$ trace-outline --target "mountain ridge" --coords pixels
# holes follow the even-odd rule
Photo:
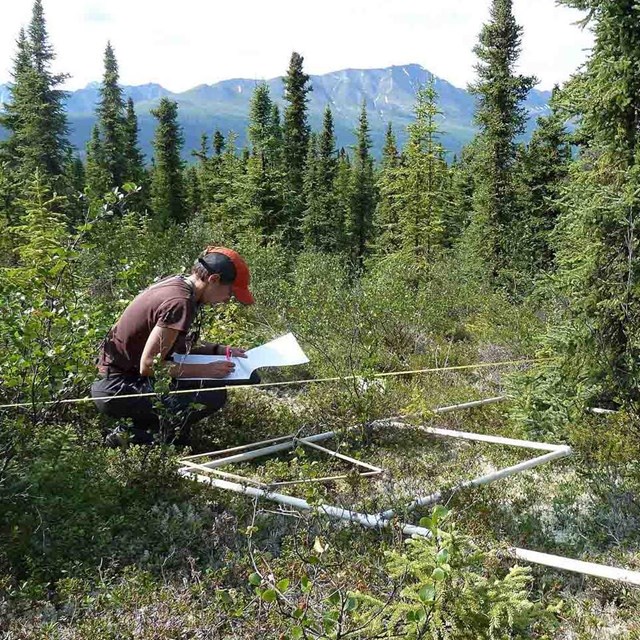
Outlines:
[[[406,126],[412,121],[416,90],[432,76],[431,72],[416,63],[369,69],[347,68],[320,75],[310,75],[312,90],[309,95],[309,120],[313,129],[320,129],[325,105],[329,104],[333,111],[338,147],[351,147],[355,142],[354,134],[363,98],[367,106],[374,154],[379,157],[387,125],[390,120],[401,145],[406,138]],[[262,82],[267,82],[273,100],[283,107],[283,90],[282,75],[267,80],[232,78],[209,84],[204,83],[180,92],[173,92],[156,83],[122,86],[124,97],[133,99],[139,120],[141,148],[149,161],[151,154],[151,143],[156,122],[149,112],[163,96],[177,101],[180,124],[183,128],[185,143],[184,156],[189,159],[191,150],[199,147],[201,133],[211,136],[217,128],[226,136],[229,130],[236,131],[238,147],[244,146],[250,99],[255,87]],[[439,96],[441,142],[450,155],[456,153],[474,137],[476,131],[473,121],[475,98],[468,92],[433,74]],[[99,96],[100,82],[91,82],[84,88],[69,92],[66,103],[71,143],[83,154],[95,120],[95,109]],[[538,116],[548,114],[548,102],[551,92],[533,89],[524,104],[529,119],[525,138],[529,137]],[[0,105],[10,98],[8,85],[0,85]]]

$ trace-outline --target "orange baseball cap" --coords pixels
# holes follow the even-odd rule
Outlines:
[[[231,249],[224,247],[216,247],[210,246],[205,249],[204,254],[204,262],[206,262],[206,256],[213,253],[226,256],[231,262],[235,270],[235,276],[232,281],[232,291],[235,298],[241,303],[249,306],[255,302],[254,296],[249,289],[250,279],[250,271],[246,262],[239,253]]]

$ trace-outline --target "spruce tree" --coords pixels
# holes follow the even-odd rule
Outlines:
[[[12,81],[10,88],[12,96],[11,101],[4,105],[4,109],[0,114],[0,125],[10,133],[8,140],[0,142],[0,158],[7,163],[7,169],[11,167],[16,168],[19,164],[19,147],[22,142],[23,134],[23,124],[21,120],[21,114],[27,107],[25,100],[29,97],[25,93],[28,74],[31,70],[31,59],[29,53],[27,38],[23,27],[19,33],[16,44],[17,52],[12,73]]]
[[[516,23],[512,9],[512,0],[492,0],[489,22],[483,26],[474,52],[480,61],[475,67],[479,78],[469,89],[478,98],[475,119],[480,129],[480,159],[477,170],[472,239],[479,253],[487,257],[491,271],[496,275],[512,271],[518,240],[515,222],[518,216],[515,206],[513,171],[516,155],[515,138],[524,131],[526,115],[521,103],[535,83],[535,78],[516,74],[515,67],[519,56],[522,30]]]
[[[190,165],[185,171],[184,181],[185,185],[185,202],[187,213],[191,216],[195,214],[200,213],[203,205],[202,193],[198,171],[195,165]]]
[[[49,40],[41,0],[35,0],[30,23],[26,33],[21,32],[18,41],[18,52],[14,62],[13,81],[11,88],[11,101],[0,121],[0,125],[8,130],[9,136],[3,147],[12,156],[12,164],[19,181],[26,183],[38,171],[42,182],[63,190],[65,158],[68,146],[66,117],[64,106],[65,93],[58,88],[67,76],[53,74],[50,68],[55,55]]]
[[[208,209],[213,222],[220,224],[225,233],[233,240],[243,237],[252,230],[250,226],[252,220],[257,220],[260,214],[252,200],[251,176],[245,165],[245,161],[238,155],[236,145],[236,135],[233,131],[229,133],[226,139],[223,153],[219,156],[214,156],[211,160],[211,169],[207,173],[209,182],[208,187],[214,195]]]
[[[121,89],[118,83],[119,78],[118,67],[114,52],[110,42],[108,42],[104,54],[104,76],[99,92],[100,97],[97,108],[97,117],[100,129],[102,152],[101,161],[109,178],[110,187],[119,187],[123,185],[126,179],[127,165],[125,154],[125,107]]]
[[[283,194],[284,182],[281,138],[279,120],[274,121],[273,105],[268,85],[262,82],[255,89],[250,105],[248,136],[251,147],[251,156],[247,161],[247,171],[251,193],[252,210],[256,216],[249,223],[260,232],[264,243],[281,238],[287,231],[283,215],[284,199]]]
[[[272,102],[269,87],[266,82],[261,82],[256,87],[254,91],[250,102],[248,135],[249,141],[252,146],[252,151],[253,155],[260,155],[264,156],[268,151],[271,136],[272,114]]]
[[[273,137],[275,147],[280,150],[280,154],[283,161],[284,157],[284,142],[282,126],[280,115],[280,111],[277,103],[273,102],[271,114],[271,133]]]
[[[373,220],[375,244],[375,252],[380,255],[396,252],[400,247],[399,224],[399,207],[398,196],[400,183],[398,172],[400,166],[401,158],[397,145],[397,141],[390,121],[386,131],[380,168],[376,178],[376,185],[379,195]]]
[[[151,113],[158,121],[153,141],[154,159],[151,182],[151,206],[157,221],[162,227],[166,227],[171,223],[184,222],[186,215],[185,196],[183,178],[183,163],[180,156],[183,143],[182,129],[178,123],[178,105],[164,96],[156,109],[152,109]]]
[[[467,230],[471,223],[474,215],[474,196],[476,189],[477,165],[480,161],[480,152],[481,140],[477,137],[462,149],[459,156],[455,156],[449,168],[449,194],[444,214],[444,245],[448,248],[458,247],[465,243]]]
[[[287,103],[284,115],[283,133],[284,155],[286,174],[285,229],[284,242],[294,248],[299,246],[300,240],[299,228],[304,208],[304,195],[303,191],[304,173],[310,130],[307,113],[308,92],[312,89],[308,86],[309,76],[303,72],[303,57],[294,51],[291,57],[287,73],[283,80],[284,84],[284,97]]]
[[[192,151],[192,156],[198,159],[198,162],[201,167],[204,166],[209,158],[209,141],[208,137],[206,133],[202,133],[200,140],[200,149]]]
[[[201,164],[200,169],[200,184],[202,191],[203,204],[207,205],[215,202],[219,203],[219,194],[223,188],[222,179],[222,166],[223,156],[226,146],[226,142],[222,133],[218,130],[216,130],[212,139],[213,155],[209,157],[205,149],[201,149],[198,155]]]
[[[99,128],[97,122],[92,129],[92,136],[87,144],[86,179],[87,191],[90,203],[94,206],[99,206],[110,187],[110,176],[105,167],[105,163],[103,159],[103,151]]]
[[[305,248],[333,253],[341,250],[344,246],[344,217],[339,207],[335,186],[337,171],[337,153],[332,112],[328,104],[324,112],[322,133],[310,144],[305,175],[305,210],[302,224],[303,240]]]
[[[353,163],[353,183],[348,230],[348,239],[351,255],[356,264],[361,264],[368,250],[371,238],[373,215],[376,204],[376,194],[373,161],[371,154],[371,139],[365,100],[363,100],[357,133],[357,141]]]
[[[519,226],[520,248],[516,262],[518,271],[533,276],[543,271],[550,272],[554,267],[554,250],[551,240],[551,234],[557,223],[561,209],[560,198],[567,179],[571,157],[569,135],[565,127],[564,116],[555,109],[558,94],[555,90],[551,98],[552,114],[537,119],[537,127],[527,145],[522,147],[517,165],[516,180],[518,207],[524,214]]]
[[[333,192],[335,197],[336,205],[335,214],[336,220],[343,232],[343,236],[340,248],[343,250],[349,250],[348,236],[348,232],[351,216],[351,210],[353,190],[353,173],[349,157],[344,148],[342,148],[338,151],[336,166],[336,174],[333,185]]]
[[[561,102],[579,123],[578,139],[582,141],[579,160],[571,166],[569,185],[563,194],[561,218],[555,233],[562,299],[569,307],[571,324],[563,345],[565,358],[564,377],[570,370],[574,376],[574,391],[588,402],[611,402],[626,406],[637,415],[640,398],[640,51],[640,23],[637,19],[637,4],[632,0],[605,1],[601,0],[562,0],[567,6],[588,10],[595,41],[587,63],[563,91]]]
[[[399,236],[401,248],[416,260],[430,260],[443,246],[444,214],[446,203],[446,182],[447,168],[443,158],[445,153],[438,139],[438,129],[436,118],[440,113],[437,106],[437,94],[433,77],[427,85],[417,91],[415,111],[415,121],[407,127],[409,136],[404,155],[405,161],[398,172],[399,180],[398,196]]]
[[[85,218],[86,210],[86,202],[85,198],[86,190],[86,171],[85,166],[81,158],[69,147],[65,158],[64,181],[68,188],[68,201],[69,207],[67,211],[68,217],[72,223],[81,221]]]
[[[225,139],[222,133],[217,129],[214,134],[213,141],[213,146],[214,152],[216,156],[220,156],[223,152],[225,148]]]
[[[304,248],[308,250],[319,250],[322,242],[322,210],[319,195],[319,163],[317,134],[312,132],[309,139],[307,156],[305,167],[304,183],[303,183],[306,207],[303,216],[301,227],[302,239]]]
[[[123,127],[123,152],[125,163],[125,170],[124,175],[127,180],[139,186],[145,185],[146,181],[146,171],[144,165],[144,155],[141,151],[139,145],[139,134],[138,121],[133,100],[130,96],[127,101]]]

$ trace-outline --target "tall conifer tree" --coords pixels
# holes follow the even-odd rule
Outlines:
[[[344,225],[345,219],[339,207],[335,186],[337,171],[337,153],[332,112],[328,104],[324,113],[322,131],[314,145],[310,144],[305,177],[305,202],[306,206],[302,225],[304,245],[308,248],[333,253],[341,250],[344,246]]]
[[[474,198],[476,174],[475,168],[477,160],[476,151],[478,144],[478,138],[476,140],[462,149],[459,157],[455,157],[448,171],[449,195],[444,213],[444,236],[443,240],[445,248],[454,248],[464,237],[464,233],[473,217]]]
[[[357,133],[357,142],[355,150],[353,165],[353,188],[351,196],[351,206],[348,230],[348,236],[351,254],[355,261],[360,263],[367,252],[371,238],[373,215],[376,204],[376,194],[373,161],[371,154],[371,139],[365,100],[363,100]]]
[[[41,0],[35,0],[30,23],[26,33],[21,32],[18,41],[18,51],[14,65],[11,103],[0,120],[0,124],[8,130],[9,138],[3,146],[11,153],[18,180],[22,182],[32,179],[33,174],[38,170],[41,180],[46,184],[64,190],[64,168],[68,145],[66,116],[63,104],[65,93],[58,88],[67,76],[51,73],[51,64],[55,56],[48,35]]]
[[[283,133],[284,147],[284,156],[287,180],[286,187],[285,222],[286,227],[284,240],[289,246],[296,247],[300,244],[300,236],[299,229],[304,207],[304,196],[303,189],[304,173],[310,130],[307,113],[308,93],[312,90],[308,83],[310,78],[303,70],[303,57],[295,51],[291,57],[287,73],[283,80],[284,84],[284,95],[287,105],[284,115]]]
[[[28,74],[31,70],[31,62],[25,30],[21,28],[16,44],[17,51],[12,72],[12,82],[10,86],[12,97],[10,102],[4,105],[3,112],[0,112],[0,125],[10,133],[8,140],[0,142],[0,151],[2,159],[7,162],[7,167],[16,167],[19,163],[19,147],[22,141],[24,125],[21,120],[21,114],[27,107],[25,102],[28,97],[26,93]]]
[[[556,233],[557,260],[560,269],[561,295],[570,308],[571,331],[566,332],[564,377],[569,370],[575,373],[575,388],[587,402],[611,402],[628,407],[637,418],[640,394],[640,23],[637,18],[637,4],[632,0],[562,0],[567,6],[588,10],[595,42],[587,63],[563,91],[562,102],[579,121],[578,139],[582,141],[579,160],[572,166],[569,186],[562,198],[563,212]]]
[[[185,204],[188,215],[193,215],[201,212],[203,203],[201,186],[197,168],[195,165],[189,165],[185,171],[184,181],[185,185]]]
[[[105,167],[105,163],[103,159],[103,151],[100,133],[99,126],[96,122],[92,130],[92,135],[87,145],[86,176],[87,189],[89,200],[93,205],[99,206],[103,199],[105,194],[110,189],[110,176]]]
[[[125,176],[128,181],[132,181],[137,185],[142,185],[146,179],[146,173],[144,165],[144,155],[141,151],[139,145],[139,132],[138,121],[133,100],[130,96],[127,101],[124,121],[123,126],[123,150],[125,162]]]
[[[549,272],[554,268],[554,251],[551,240],[551,234],[557,223],[561,208],[560,199],[567,179],[571,157],[569,135],[565,128],[565,117],[555,109],[558,93],[554,90],[551,101],[552,111],[550,115],[538,118],[537,127],[528,144],[522,146],[519,156],[516,175],[516,184],[518,192],[519,209],[525,213],[519,225],[520,249],[516,263],[519,271],[534,276],[542,271]]]
[[[353,174],[350,159],[344,148],[341,148],[337,154],[336,173],[333,190],[336,202],[336,219],[339,220],[343,232],[342,249],[349,250],[348,238],[347,236],[350,224],[353,187]]]
[[[385,141],[382,152],[382,159],[379,173],[376,181],[379,197],[374,216],[374,232],[376,252],[380,254],[392,253],[400,249],[399,208],[399,192],[400,186],[399,175],[400,162],[401,160],[391,122],[389,122],[386,130]]]
[[[398,195],[401,248],[416,259],[430,259],[443,246],[444,215],[446,196],[446,179],[447,169],[444,160],[444,151],[438,140],[438,129],[436,118],[440,113],[437,106],[437,94],[433,77],[426,85],[418,91],[415,109],[415,121],[408,126],[409,137],[404,154],[405,161],[399,172],[399,188]]]
[[[216,156],[220,156],[223,152],[225,148],[225,139],[222,133],[217,129],[214,134],[213,141],[213,146],[214,152]]]
[[[183,222],[186,216],[185,195],[183,179],[183,163],[180,156],[183,143],[183,137],[181,128],[178,122],[178,107],[176,103],[163,96],[157,109],[153,109],[151,113],[158,121],[153,142],[154,154],[154,163],[152,172],[151,191],[151,205],[156,218],[162,227],[167,227],[171,222]]]
[[[473,49],[480,62],[475,66],[479,78],[469,88],[477,97],[476,121],[480,129],[480,152],[482,156],[477,168],[473,238],[479,251],[489,259],[489,266],[494,274],[512,270],[518,240],[515,222],[519,213],[515,209],[513,172],[516,154],[515,137],[524,131],[526,115],[521,103],[535,83],[535,78],[516,74],[515,68],[520,52],[522,28],[516,24],[512,9],[512,0],[492,0],[489,22],[482,27],[479,38],[479,44]]]
[[[104,54],[104,76],[99,92],[100,97],[97,109],[97,115],[100,129],[102,152],[101,161],[108,176],[111,187],[120,187],[125,181],[126,177],[127,163],[125,155],[125,106],[119,81],[118,67],[114,52],[110,42],[108,42]]]
[[[251,145],[251,156],[247,162],[247,170],[251,192],[251,200],[254,206],[253,211],[258,216],[249,222],[259,230],[265,242],[280,239],[287,229],[283,217],[283,197],[284,181],[282,157],[282,147],[279,120],[274,121],[273,105],[268,85],[262,82],[257,86],[251,99],[248,134]]]

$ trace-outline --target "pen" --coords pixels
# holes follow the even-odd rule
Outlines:
[[[228,346],[226,346],[225,351],[226,360],[229,361],[231,360],[231,348]]]

